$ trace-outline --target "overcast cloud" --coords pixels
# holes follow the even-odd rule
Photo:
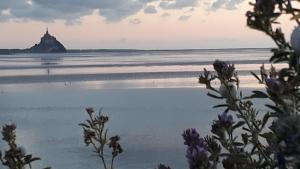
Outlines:
[[[181,21],[186,21],[191,18],[191,15],[183,15],[179,17],[178,20]]]
[[[155,7],[156,6],[151,5],[149,6],[148,6],[144,9],[144,13],[149,14],[153,14],[157,13],[157,11]]]
[[[135,25],[143,23],[142,22],[140,19],[136,18],[133,19],[131,19],[128,21],[132,24],[136,24]]]
[[[193,9],[198,5],[201,0],[0,0],[0,21],[6,21],[10,19],[29,20],[35,20],[39,21],[52,22],[56,20],[62,20],[69,24],[77,24],[83,16],[89,15],[96,11],[101,16],[105,18],[108,22],[120,21],[133,15],[142,10],[146,13],[157,13],[156,6],[153,6],[153,2],[158,2],[158,7],[164,10],[180,10],[184,8],[188,8]],[[211,10],[216,10],[220,8],[233,9],[240,3],[245,0],[214,0],[211,5]]]
[[[230,10],[236,9],[237,8],[237,4],[238,5],[244,1],[245,0],[215,0],[212,4],[210,9],[214,11],[218,10],[218,9],[222,8]]]
[[[162,0],[164,1],[160,2],[159,6],[163,9],[181,9],[187,7],[192,7],[197,6],[199,1],[197,0]]]

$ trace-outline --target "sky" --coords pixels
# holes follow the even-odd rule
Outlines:
[[[40,41],[40,37],[45,33],[47,27],[49,28],[49,32],[53,35],[69,49],[191,49],[214,48],[235,48],[272,47],[274,44],[271,39],[260,32],[251,29],[246,26],[246,20],[245,13],[252,8],[249,4],[249,0],[0,0],[0,48],[27,48],[32,46]],[[283,24],[283,29],[288,37],[295,25],[291,24]],[[290,22],[288,18],[283,18],[282,22]]]

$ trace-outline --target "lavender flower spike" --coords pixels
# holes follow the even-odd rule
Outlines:
[[[200,138],[200,134],[195,130],[197,129],[191,128],[193,129],[189,129],[185,130],[183,134],[182,135],[184,139],[184,144],[188,146],[195,146],[199,145],[202,146],[206,145],[204,143],[204,139]]]
[[[200,134],[194,129],[187,129],[182,135],[185,141],[184,144],[187,145],[186,156],[187,159],[189,164],[189,168],[192,169],[196,169],[201,167],[205,167],[209,166],[208,155],[207,146],[203,138],[200,138]]]
[[[228,112],[224,112],[218,115],[219,124],[223,127],[227,128],[231,126],[233,124],[234,124],[233,118],[232,115],[228,114]]]

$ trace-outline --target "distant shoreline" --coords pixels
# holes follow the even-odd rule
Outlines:
[[[174,52],[183,51],[181,52],[188,51],[221,51],[240,50],[248,50],[267,51],[273,48],[214,48],[216,49],[210,48],[201,48],[199,49],[71,49],[67,50],[67,53],[85,53],[104,52],[147,52],[165,52],[176,51]],[[11,55],[16,54],[33,53],[26,49],[0,49],[0,55]]]

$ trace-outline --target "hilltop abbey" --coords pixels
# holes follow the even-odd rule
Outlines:
[[[35,44],[34,46],[28,49],[30,53],[62,53],[67,52],[66,48],[64,47],[62,43],[61,43],[53,36],[49,34],[48,27],[46,31],[46,32],[42,38],[39,44]]]

